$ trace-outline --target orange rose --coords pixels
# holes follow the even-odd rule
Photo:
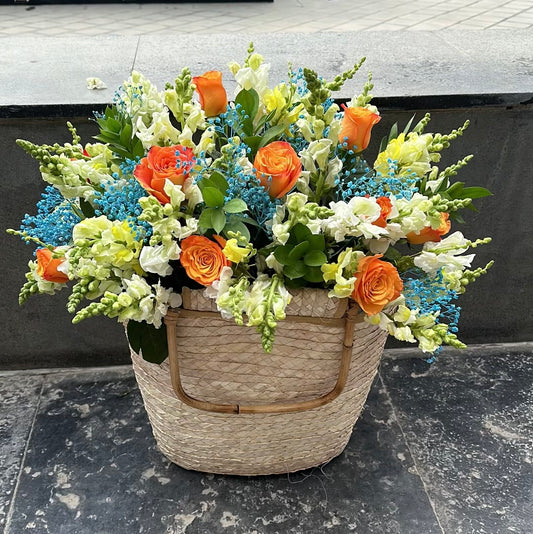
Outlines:
[[[194,162],[194,154],[191,148],[176,145],[169,147],[163,147],[155,146],[151,147],[146,157],[142,159],[135,169],[133,174],[144,189],[154,196],[163,204],[169,203],[170,199],[164,191],[165,183],[167,179],[178,186],[183,184]]]
[[[339,142],[342,144],[347,141],[347,148],[353,150],[357,153],[366,149],[370,141],[371,130],[374,125],[381,120],[381,117],[368,109],[363,107],[346,108],[344,105],[344,115],[341,130],[339,136]]]
[[[222,83],[222,73],[218,71],[208,71],[201,76],[195,77],[192,80],[199,95],[200,104],[207,117],[211,117],[219,115],[225,112],[227,108],[227,95]]]
[[[419,233],[411,232],[406,236],[409,243],[414,244],[422,244],[430,241],[433,242],[441,242],[441,237],[449,232],[451,227],[451,223],[449,220],[449,214],[444,212],[445,213],[441,213],[441,225],[436,229],[432,229],[430,225],[422,229]]]
[[[302,165],[295,151],[289,143],[282,141],[275,141],[258,150],[254,162],[254,167],[256,171],[256,175],[264,188],[268,190],[269,194],[272,198],[279,198],[283,196],[291,190],[300,176],[302,171]]]
[[[376,200],[381,209],[380,217],[371,223],[382,228],[385,228],[387,224],[387,218],[390,214],[392,210],[392,204],[388,196],[380,196]]]
[[[68,276],[61,272],[56,268],[64,261],[64,258],[52,258],[53,252],[47,248],[41,248],[36,251],[37,261],[37,274],[43,279],[49,282],[60,283],[64,283],[69,281]]]
[[[223,254],[222,249],[225,245],[226,241],[219,236],[214,236],[218,244],[203,236],[193,235],[184,239],[181,243],[181,250],[180,261],[188,276],[193,280],[205,286],[211,285],[215,280],[219,279],[223,268],[232,264]]]
[[[369,315],[374,315],[378,313],[389,303],[399,297],[403,288],[403,284],[396,269],[391,263],[380,260],[383,254],[378,254],[373,256],[366,256],[359,261],[355,275],[356,279],[353,291],[351,295],[353,299],[357,302],[363,311]]]

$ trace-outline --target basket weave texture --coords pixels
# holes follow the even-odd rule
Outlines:
[[[361,320],[355,325],[351,364],[346,386],[340,395],[330,403],[310,410],[289,413],[229,414],[207,412],[188,406],[176,397],[171,382],[168,360],[159,365],[148,363],[132,350],[133,366],[158,447],[171,461],[185,468],[207,472],[238,475],[260,475],[292,472],[323,464],[341,453],[349,439],[354,425],[362,409],[378,367],[387,333]],[[180,317],[177,328],[177,337],[182,385],[190,396],[217,403],[261,404],[294,400],[309,400],[325,394],[335,386],[339,368],[344,335],[343,315],[346,309],[346,300],[328,299],[326,290],[308,289],[293,290],[293,298],[287,309],[287,319],[278,323],[273,351],[266,355],[261,346],[260,335],[252,328],[240,327],[230,320],[214,317],[210,314]],[[216,305],[199,290],[184,294],[184,309],[207,312],[216,311]],[[306,322],[305,317],[313,317],[312,322]]]

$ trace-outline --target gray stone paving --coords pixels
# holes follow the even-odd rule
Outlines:
[[[0,529],[5,534],[129,534],[133,533],[162,534],[339,534],[356,533],[437,534],[530,534],[533,507],[532,494],[533,406],[531,392],[533,354],[530,348],[512,355],[501,347],[495,352],[442,354],[431,367],[422,360],[385,358],[346,451],[323,467],[289,475],[261,477],[231,477],[187,471],[171,463],[157,450],[133,375],[128,367],[35,374],[0,373],[0,437],[4,445],[0,448]]]
[[[511,30],[533,28],[533,2],[529,0],[409,0],[359,0],[276,0],[272,3],[236,3],[118,4],[52,5],[31,6],[17,5],[0,7],[0,36],[27,35],[51,36],[74,35],[123,35],[211,33],[260,33],[283,32],[314,33],[322,31],[396,31],[456,29],[460,30],[505,29]]]

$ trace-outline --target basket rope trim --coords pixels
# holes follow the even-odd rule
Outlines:
[[[343,318],[306,317],[302,316],[288,316],[285,320],[290,322],[318,324],[336,326],[344,326],[344,335],[340,365],[336,383],[333,388],[327,393],[311,400],[248,405],[244,404],[225,404],[206,401],[193,397],[186,392],[183,387],[180,374],[179,355],[177,343],[176,328],[179,317],[203,317],[214,316],[221,318],[218,313],[206,311],[183,310],[169,310],[165,318],[167,333],[169,361],[172,387],[179,400],[190,407],[213,413],[236,414],[265,414],[302,412],[326,405],[336,399],[343,391],[348,378],[352,356],[353,341],[355,324],[362,321],[362,314],[360,309],[351,303],[347,308]]]

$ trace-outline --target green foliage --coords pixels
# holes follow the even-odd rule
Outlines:
[[[134,160],[138,157],[143,157],[145,153],[142,143],[137,137],[133,135],[133,128],[131,118],[123,113],[117,107],[106,107],[104,114],[96,119],[96,121],[100,129],[100,133],[93,138],[107,144],[113,152],[122,157]]]
[[[259,106],[259,95],[255,90],[251,89],[250,90],[242,89],[237,95],[235,99],[235,104],[236,106],[240,105],[241,109],[241,120],[240,125],[244,134],[247,136],[253,135],[254,131],[254,119],[257,113]]]
[[[317,283],[323,282],[322,273],[320,267],[327,262],[327,256],[325,252],[326,246],[324,235],[314,235],[305,225],[298,223],[291,230],[289,238],[285,245],[279,245],[274,251],[274,257],[280,264],[284,266],[283,273],[285,277],[289,279],[287,285],[289,287],[304,285],[304,282]]]
[[[164,324],[157,330],[153,325],[147,323],[130,320],[127,325],[127,332],[129,343],[134,351],[142,355],[143,359],[151,363],[160,364],[168,357],[168,351],[166,327]]]
[[[215,171],[208,177],[203,178],[197,182],[202,194],[205,206],[199,218],[199,226],[205,231],[212,229],[218,234],[223,232],[227,234],[228,231],[240,232],[249,239],[250,233],[242,221],[235,216],[249,209],[242,199],[232,199],[225,203],[225,194],[228,188],[228,183],[222,174]]]

